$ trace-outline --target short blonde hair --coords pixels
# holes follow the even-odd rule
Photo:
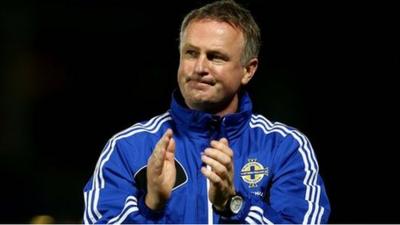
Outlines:
[[[260,30],[249,10],[244,8],[232,0],[224,0],[220,1],[217,1],[206,5],[200,8],[193,10],[186,15],[182,22],[180,32],[180,46],[185,31],[187,27],[190,23],[194,21],[198,21],[204,19],[209,19],[228,23],[229,24],[240,29],[244,35],[244,49],[241,57],[241,61],[243,65],[247,64],[252,58],[258,57],[259,51],[261,44],[261,37]]]

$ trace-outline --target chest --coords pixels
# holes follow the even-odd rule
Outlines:
[[[236,190],[248,194],[252,194],[264,199],[268,199],[268,195],[267,191],[273,176],[273,155],[274,145],[273,141],[260,140],[248,134],[244,134],[239,138],[230,141],[229,146],[234,151],[234,182]],[[199,192],[206,196],[206,179],[200,171],[201,167],[205,165],[201,162],[201,153],[208,147],[211,140],[205,139],[198,139],[194,140],[187,137],[176,140],[176,159],[182,166],[185,171],[188,181],[186,185],[189,190],[197,190],[196,196]]]

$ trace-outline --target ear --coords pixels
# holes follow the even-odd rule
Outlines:
[[[241,83],[243,85],[245,85],[251,80],[255,73],[257,69],[258,65],[258,59],[256,58],[252,58],[243,69],[244,70],[244,74],[242,78]]]

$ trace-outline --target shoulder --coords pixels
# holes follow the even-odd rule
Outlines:
[[[298,142],[299,145],[303,142],[308,142],[307,138],[302,132],[295,128],[280,122],[274,121],[272,121],[268,119],[262,115],[258,114],[253,114],[251,117],[250,124],[249,122],[250,127],[257,130],[266,136],[273,136],[277,139],[281,140],[282,141],[291,141]]]
[[[312,165],[316,164],[316,159],[314,151],[312,146],[305,134],[300,131],[296,128],[292,127],[280,122],[273,122],[261,115],[252,115],[250,126],[258,130],[258,132],[265,136],[265,140],[269,141],[273,140],[274,145],[273,146],[274,157],[278,161],[285,161],[289,158],[296,160],[302,165]]]
[[[249,127],[256,129],[257,127],[261,131],[266,135],[272,134],[275,133],[279,134],[282,138],[286,137],[289,134],[294,130],[296,129],[279,122],[275,122],[268,119],[262,115],[258,114],[252,114],[249,125],[251,126]]]
[[[129,143],[127,144],[137,143],[140,139],[142,142],[144,137],[151,139],[154,138],[158,139],[169,126],[170,128],[170,122],[172,119],[169,112],[156,116],[148,120],[137,123],[131,126],[130,127],[119,132],[110,138],[109,142],[122,143]]]

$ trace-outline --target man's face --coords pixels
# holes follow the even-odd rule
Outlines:
[[[247,83],[249,79],[244,79],[246,72],[245,68],[241,63],[241,57],[244,46],[244,40],[243,33],[239,30],[226,23],[212,20],[201,20],[199,21],[192,21],[187,27],[181,39],[180,62],[178,72],[178,84],[186,103],[190,108],[200,110],[208,110],[222,107],[226,107],[237,97],[237,93],[241,85]]]

